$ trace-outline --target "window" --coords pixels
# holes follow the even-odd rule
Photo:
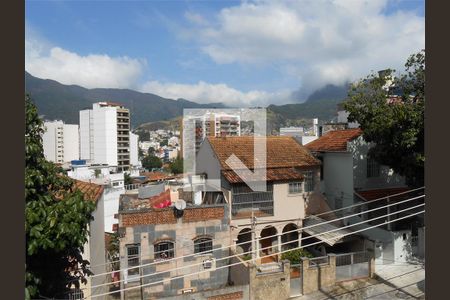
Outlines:
[[[380,165],[372,158],[368,157],[367,160],[367,178],[375,177],[379,177],[380,175]]]
[[[212,253],[213,246],[212,239],[210,238],[199,238],[194,241],[194,253],[198,254],[199,253],[203,254],[208,253]]]
[[[289,183],[289,194],[294,194],[303,192],[302,191],[302,182],[291,182],[293,183]]]
[[[303,174],[305,178],[304,180],[305,184],[305,192],[309,192],[313,191],[314,187],[314,180],[313,171],[307,171],[303,173]]]
[[[160,242],[154,245],[154,251],[155,259],[164,259],[173,258],[174,256],[174,243],[170,241],[162,241],[164,242]]]
[[[136,266],[139,266],[139,255],[140,257],[139,250],[139,245],[135,244],[133,245],[128,245],[126,246],[127,250],[127,256],[128,268],[136,267],[138,268],[128,269],[128,275],[139,275],[139,268]]]

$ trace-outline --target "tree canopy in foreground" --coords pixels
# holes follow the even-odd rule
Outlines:
[[[387,70],[379,74],[372,74],[351,86],[348,99],[344,103],[344,107],[349,113],[348,121],[352,122],[357,121],[363,131],[363,136],[366,141],[374,143],[374,147],[370,149],[369,155],[382,164],[389,166],[397,173],[406,177],[408,184],[412,186],[420,186],[424,184],[424,164],[425,160],[424,149],[424,119],[425,97],[425,49],[410,56],[405,65],[406,72],[396,78],[392,77],[394,70]]]
[[[95,208],[95,202],[84,200],[83,194],[79,191],[74,189],[74,181],[62,175],[58,167],[54,164],[45,160],[42,143],[43,123],[38,116],[36,107],[28,96],[25,96],[26,112],[25,151],[25,198],[26,202],[25,213],[26,261],[26,282],[25,295],[27,299],[46,298],[66,298],[71,286],[78,287],[80,282],[85,282],[89,271],[87,267],[89,262],[82,259],[81,255],[88,236],[88,224],[92,218],[91,214]]]

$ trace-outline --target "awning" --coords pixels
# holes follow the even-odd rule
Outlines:
[[[310,216],[303,220],[303,231],[312,236],[326,243],[331,246],[337,243],[342,242],[343,237],[351,233],[352,231],[345,229],[338,229],[340,227],[333,224],[329,222],[330,223],[321,224],[322,223],[327,221],[318,217],[314,216]],[[321,225],[315,225],[319,224]]]

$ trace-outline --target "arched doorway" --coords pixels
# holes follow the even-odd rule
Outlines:
[[[299,240],[298,242],[299,236],[298,229],[297,225],[296,225],[292,223],[288,223],[283,229],[283,233],[281,238],[282,242],[282,251],[295,248],[299,246]]]
[[[277,235],[276,237],[277,232],[276,228],[272,226],[268,226],[261,231],[260,247],[261,251],[261,255],[264,256],[272,254],[277,252],[277,244],[278,240]],[[276,255],[272,257],[267,257],[266,259],[262,258],[262,262],[270,261],[274,261],[278,260]]]
[[[237,244],[236,249],[237,253],[246,253],[246,254],[243,255],[251,255],[251,253],[247,253],[252,249],[252,233],[250,228],[244,228],[238,233],[237,240]]]

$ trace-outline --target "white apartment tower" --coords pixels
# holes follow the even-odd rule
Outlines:
[[[80,158],[88,160],[95,164],[107,164],[112,167],[117,167],[118,171],[130,170],[130,114],[129,110],[120,104],[108,102],[99,102],[93,104],[93,109],[80,110]]]
[[[138,155],[138,143],[139,145],[138,139],[139,139],[138,135],[131,132],[130,133],[130,163],[132,166],[136,166],[139,164]]]
[[[79,160],[79,140],[78,125],[74,124],[64,124],[63,121],[52,121],[50,122],[44,122],[44,127],[45,131],[42,137],[43,141],[44,155],[47,160],[57,163],[61,163],[68,162],[72,160]]]

